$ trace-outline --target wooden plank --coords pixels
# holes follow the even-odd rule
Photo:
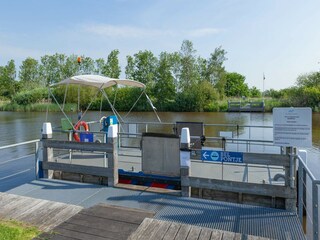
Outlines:
[[[167,221],[163,221],[157,220],[157,221],[159,224],[157,228],[152,234],[150,237],[150,239],[162,239],[168,230],[171,224],[171,223]]]
[[[139,240],[138,237],[139,236],[146,230],[153,220],[154,219],[146,218],[144,220],[136,230],[136,231],[131,234],[128,239],[129,240]]]
[[[30,209],[30,206],[36,206],[41,202],[44,200],[37,199],[33,199],[29,198],[30,199],[26,199],[23,206],[19,207],[16,211],[10,213],[10,218],[15,219],[17,219],[24,215],[27,211],[28,213]]]
[[[137,224],[127,223],[119,221],[108,219],[98,217],[94,216],[84,215],[80,213],[74,216],[65,222],[67,223],[84,226],[90,227],[92,228],[105,230],[115,232],[121,231],[124,232],[130,232],[130,233],[140,226]]]
[[[57,234],[55,235],[60,235],[64,237],[74,238],[80,240],[106,240],[110,239],[111,240],[115,240],[106,236],[107,237],[102,237],[95,235],[93,235],[81,232],[65,229],[62,227],[58,227],[54,229],[54,232]],[[57,239],[59,239],[58,236],[57,237]]]
[[[157,228],[159,224],[159,222],[153,219],[152,220],[150,224],[149,224],[145,230],[138,235],[136,239],[139,240],[144,240],[153,239],[151,238],[150,237],[150,236]]]
[[[39,226],[40,229],[43,229],[43,231],[48,231],[52,229],[57,226],[66,221],[76,214],[81,211],[82,207],[70,205],[68,205],[68,206],[61,209],[56,215],[52,215],[50,219],[49,219],[44,223]]]
[[[171,224],[169,228],[165,234],[163,238],[163,240],[170,240],[175,239],[175,237],[177,234],[181,226],[182,225],[172,222],[171,223]]]
[[[197,240],[199,238],[201,230],[201,227],[193,226],[192,226],[187,237],[187,240]]]
[[[222,240],[233,240],[235,237],[235,233],[231,232],[224,231],[223,233]]]
[[[257,195],[268,196],[288,198],[295,198],[296,194],[294,189],[292,189],[288,186],[280,186],[264,184],[249,183],[232,181],[214,179],[210,179],[195,177],[181,177],[181,186],[189,186],[197,188],[202,188],[216,190],[234,192],[238,192]]]
[[[200,233],[199,238],[198,240],[210,240],[211,234],[212,234],[212,230],[207,228],[202,228]]]
[[[65,223],[60,226],[63,228],[72,231],[89,234],[90,235],[102,237],[106,237],[119,240],[126,240],[131,233],[134,232],[135,229],[134,228],[131,232],[123,231],[120,229],[119,228],[117,232],[110,231],[106,229],[99,229],[87,226],[73,224],[71,223]]]
[[[177,240],[185,240],[187,237],[191,228],[191,226],[190,225],[182,224],[181,225],[177,234],[174,239]]]
[[[102,218],[110,219],[114,219],[118,221],[120,221],[137,224],[141,224],[141,223],[146,217],[150,218],[154,217],[155,213],[150,211],[138,209],[129,208],[123,207],[104,204],[100,204],[87,209],[85,209],[80,213],[92,216],[98,216]]]
[[[223,234],[223,232],[218,230],[212,230],[211,238],[209,239],[214,240],[222,240]]]
[[[112,153],[113,151],[113,144],[107,143],[100,143],[80,142],[75,142],[58,140],[46,139],[42,139],[41,142],[43,143],[43,147],[46,148],[68,149],[87,151],[94,151]]]
[[[251,164],[269,165],[274,166],[280,166],[289,167],[290,165],[290,160],[288,155],[273,154],[251,153],[243,153],[243,159],[244,163]]]
[[[44,161],[42,165],[43,169],[48,170],[52,170],[66,172],[84,174],[99,176],[108,177],[112,177],[113,175],[113,170],[109,168],[99,167],[93,166],[89,166],[73,164],[62,163],[52,162],[46,162]]]

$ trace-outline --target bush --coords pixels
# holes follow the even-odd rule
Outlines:
[[[45,88],[38,88],[28,91],[24,91],[20,92],[13,97],[12,101],[13,103],[17,103],[19,105],[26,105],[39,102],[42,101],[48,97],[48,90]]]

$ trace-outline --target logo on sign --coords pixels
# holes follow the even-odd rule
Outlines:
[[[211,160],[216,161],[218,160],[220,156],[218,152],[213,151],[213,153],[212,151],[210,155],[211,159]]]

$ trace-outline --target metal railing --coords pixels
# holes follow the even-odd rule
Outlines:
[[[0,148],[0,153],[2,150],[6,150],[15,148],[32,144],[35,144],[34,153],[33,152],[35,159],[35,178],[38,179],[39,165],[39,160],[41,148],[39,142],[40,144],[40,139],[36,139],[28,141],[13,144],[2,146]],[[25,152],[24,155],[14,159],[8,159],[4,161],[3,160],[0,164],[3,164],[11,162],[18,159],[24,158],[28,156]]]
[[[306,157],[302,157],[296,154],[296,158],[299,165],[298,168],[298,215],[302,225],[306,227],[306,235],[307,239],[314,240],[319,240],[319,226],[320,222],[319,217],[319,190],[320,180],[316,179],[308,167],[306,163]]]

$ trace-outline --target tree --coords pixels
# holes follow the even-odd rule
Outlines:
[[[128,65],[127,63],[126,72],[127,77],[143,83],[147,85],[147,87],[151,88],[154,86],[155,80],[155,75],[158,59],[154,56],[152,52],[150,51],[144,50],[146,51],[139,51],[138,53],[134,54],[134,57],[128,56],[127,57]]]
[[[46,55],[42,57],[41,56],[40,75],[43,82],[43,85],[47,86],[53,83],[57,83],[63,79],[63,73],[67,71],[63,71],[64,65],[65,65],[66,57],[64,54],[59,54],[57,53],[53,55]]]
[[[29,90],[39,86],[40,82],[39,66],[38,61],[32,58],[28,58],[23,61],[21,67],[20,65],[19,78],[20,80],[22,85],[25,90]]]
[[[297,85],[300,87],[316,87],[320,88],[320,72],[311,72],[311,73],[300,75],[297,79]]]
[[[249,89],[250,97],[257,98],[257,97],[261,97],[261,93],[259,89],[257,89],[254,85],[253,87]]]
[[[169,108],[170,110],[170,106],[174,101],[176,92],[175,89],[174,78],[172,74],[172,70],[174,61],[174,55],[165,52],[161,52],[155,76],[156,81],[153,93],[157,101],[156,104],[157,104],[158,110],[165,110]]]
[[[12,98],[16,91],[17,86],[17,82],[15,80],[16,76],[16,72],[14,60],[10,60],[6,66],[0,68],[0,95],[5,97]]]
[[[235,97],[248,96],[249,94],[249,92],[247,84],[245,82],[245,77],[242,75],[238,73],[234,72],[230,73],[226,73],[226,77],[225,92],[226,96],[230,97]]]
[[[200,75],[198,69],[197,70],[196,57],[196,51],[193,47],[193,43],[192,42],[188,40],[184,40],[181,47],[180,54],[180,63],[179,84],[179,88],[183,91],[187,89],[192,85],[197,83],[200,79]]]
[[[108,56],[107,63],[104,65],[102,73],[104,75],[113,78],[119,78],[121,71],[121,69],[119,65],[119,61],[118,57],[119,53],[119,49],[118,51],[117,49],[112,51],[111,52]]]

